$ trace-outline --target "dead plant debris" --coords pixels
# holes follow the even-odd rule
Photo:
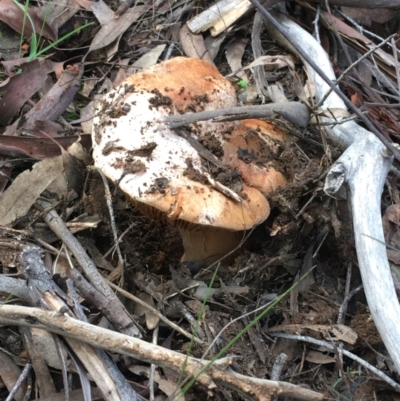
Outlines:
[[[66,4],[1,0],[0,5],[0,290],[2,301],[0,312],[0,399],[27,400],[62,400],[69,391],[69,399],[140,400],[235,400],[274,401],[290,399],[313,400],[399,400],[400,378],[396,358],[373,317],[366,280],[360,273],[352,224],[354,213],[348,207],[351,188],[328,197],[324,183],[344,145],[330,140],[328,117],[340,125],[352,114],[329,105],[321,113],[319,101],[319,81],[304,73],[302,61],[273,41],[252,1],[193,2],[162,0],[152,5],[80,0]],[[279,2],[295,22],[310,29],[328,55],[342,91],[390,142],[399,142],[400,113],[399,38],[400,8],[397,1],[342,0],[313,2]],[[400,295],[400,225],[399,164],[395,161],[386,181],[381,206],[393,287]],[[266,103],[280,104],[268,112],[268,119],[246,114],[195,120],[194,113]],[[313,119],[287,114],[282,103],[306,105]],[[110,161],[109,183],[100,174],[102,157]],[[265,5],[273,15],[276,1],[268,1]],[[179,116],[179,129],[167,120]]]

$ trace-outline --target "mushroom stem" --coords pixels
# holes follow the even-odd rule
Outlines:
[[[212,262],[224,256],[239,246],[244,236],[245,231],[231,231],[226,229],[209,226],[198,226],[184,227],[180,226],[179,229],[181,236],[183,245],[185,252],[182,258],[182,261],[194,262],[203,261]]]

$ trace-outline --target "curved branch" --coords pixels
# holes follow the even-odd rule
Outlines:
[[[329,194],[335,194],[344,183],[349,190],[353,220],[356,249],[365,292],[370,310],[377,328],[398,372],[400,372],[400,349],[398,345],[400,341],[400,307],[395,291],[386,252],[381,217],[380,202],[383,185],[393,159],[388,153],[385,146],[370,132],[359,126],[353,121],[340,124],[336,124],[327,127],[327,132],[331,139],[340,145],[343,149],[347,149],[332,167],[325,184],[325,191]],[[321,68],[332,81],[336,78],[326,53],[314,38],[292,21],[277,13],[273,13],[274,18],[278,20],[285,32],[286,40],[272,28],[272,24],[266,24],[266,28],[283,44],[292,50],[301,47]],[[317,101],[321,100],[329,89],[325,81],[303,60],[311,77],[315,84]],[[331,109],[334,115],[335,109],[345,109],[344,103],[335,93],[331,93],[321,107],[322,110]],[[333,119],[322,117],[323,123],[329,122],[333,123]]]

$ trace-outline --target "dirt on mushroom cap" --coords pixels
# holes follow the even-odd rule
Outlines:
[[[99,116],[94,123],[94,157],[96,165],[111,179],[119,185],[123,192],[136,202],[141,202],[159,210],[170,220],[182,219],[193,223],[220,227],[235,230],[247,230],[263,221],[269,216],[269,205],[263,194],[243,182],[239,195],[241,202],[236,201],[225,195],[211,186],[206,179],[194,181],[184,174],[189,160],[194,170],[206,177],[208,163],[203,160],[189,142],[158,122],[164,115],[236,106],[236,93],[230,82],[223,78],[215,68],[205,61],[194,59],[177,58],[159,64],[147,70],[130,77],[118,88],[105,96],[97,108]],[[216,123],[208,121],[196,124],[194,128],[200,142],[202,133],[212,136],[212,141],[205,142],[218,147],[218,140],[222,142],[239,124],[235,122]]]

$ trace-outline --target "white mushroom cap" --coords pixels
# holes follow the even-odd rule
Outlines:
[[[116,182],[125,194],[141,206],[142,211],[147,205],[163,213],[170,220],[182,220],[192,223],[218,227],[233,230],[246,230],[264,221],[269,213],[269,205],[263,194],[256,189],[243,184],[243,188],[239,195],[243,202],[235,201],[206,183],[201,157],[188,141],[173,131],[166,128],[162,129],[157,121],[167,114],[189,111],[196,111],[235,106],[236,102],[236,94],[230,82],[223,78],[215,68],[205,61],[195,59],[175,58],[129,78],[118,88],[105,96],[98,104],[93,127],[93,155],[96,166],[102,170],[108,178]],[[197,131],[212,131],[216,138],[220,140],[235,128],[236,123],[219,123],[205,122],[196,126]],[[197,175],[202,182],[192,179]]]

